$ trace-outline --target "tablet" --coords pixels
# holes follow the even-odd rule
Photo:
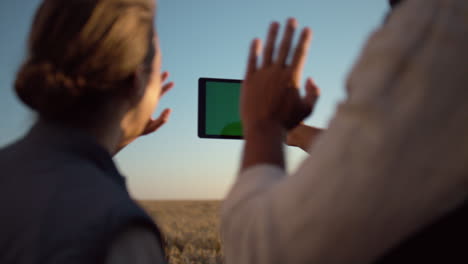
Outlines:
[[[241,80],[208,78],[199,78],[199,90],[198,94],[199,98],[198,117],[198,137],[203,138],[228,139],[242,139],[243,135],[239,107]]]

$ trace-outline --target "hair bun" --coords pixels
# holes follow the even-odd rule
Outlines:
[[[66,113],[78,100],[84,92],[86,83],[83,78],[71,78],[64,73],[60,71],[50,63],[45,62],[41,63],[26,62],[20,69],[15,84],[15,89],[17,94],[22,101],[33,109],[46,116],[54,116]]]

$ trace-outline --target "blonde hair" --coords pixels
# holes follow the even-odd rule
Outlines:
[[[138,67],[143,66],[150,73],[152,62],[156,52],[154,45],[154,24],[155,0],[44,0],[36,13],[29,37],[28,56],[18,72],[15,84],[15,90],[20,99],[27,105],[44,117],[54,119],[60,119],[75,114],[90,111],[94,111],[102,105],[108,97],[118,93],[120,89],[131,84],[133,75]]]

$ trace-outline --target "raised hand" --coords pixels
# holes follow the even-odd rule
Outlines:
[[[155,119],[151,118],[148,121],[144,129],[139,137],[151,134],[155,132],[161,128],[164,124],[168,122],[172,110],[168,108],[163,110],[159,117]],[[164,96],[164,95],[174,87],[174,83],[172,82],[166,83],[169,76],[169,72],[164,72],[161,76],[161,82],[163,85],[161,89],[160,97]],[[114,155],[124,148],[132,142],[138,137],[120,143],[114,154]]]
[[[168,108],[163,110],[163,111],[158,118],[149,120],[142,134],[142,136],[154,133],[166,123],[168,122],[172,110]],[[161,77],[161,81],[163,84],[160,97],[164,96],[164,95],[174,87],[174,83],[173,82],[165,83],[167,80],[169,76],[169,72],[164,72]]]
[[[272,124],[278,125],[284,129],[289,130],[295,127],[305,118],[311,113],[319,94],[319,90],[310,77],[306,83],[306,94],[304,98],[300,94],[300,81],[307,54],[311,42],[312,34],[310,28],[305,28],[302,32],[299,42],[293,52],[292,43],[294,33],[297,27],[297,21],[294,19],[289,19],[286,27],[284,36],[278,49],[275,45],[279,29],[279,23],[272,23],[269,30],[266,46],[263,55],[263,61],[259,65],[259,57],[262,49],[262,45],[259,39],[254,40],[251,47],[245,79],[242,86],[241,105],[241,114],[246,134],[248,134],[256,124],[266,122]],[[287,62],[290,55],[292,55],[291,63]]]

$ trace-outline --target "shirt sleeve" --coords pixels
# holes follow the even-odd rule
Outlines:
[[[312,147],[310,156],[294,174],[287,176],[284,171],[270,165],[260,165],[241,172],[223,204],[221,227],[227,264],[324,263],[370,263],[404,239],[457,207],[465,200],[468,187],[468,142],[466,138],[468,134],[468,104],[466,104],[468,76],[468,29],[465,25],[468,2],[464,0],[415,0],[404,2],[386,24],[372,35],[348,80],[350,96],[338,106],[336,113],[327,130]]]
[[[153,233],[143,227],[131,227],[120,234],[113,242],[110,249],[105,264],[161,264],[166,263],[161,246],[159,242]]]
[[[247,201],[266,190],[273,185],[279,181],[285,176],[285,172],[279,167],[267,164],[263,164],[261,165],[255,166],[246,170],[240,174],[236,182],[231,189],[230,193],[227,199],[223,202],[222,211],[227,213],[232,210],[237,206],[242,204],[245,201]]]

